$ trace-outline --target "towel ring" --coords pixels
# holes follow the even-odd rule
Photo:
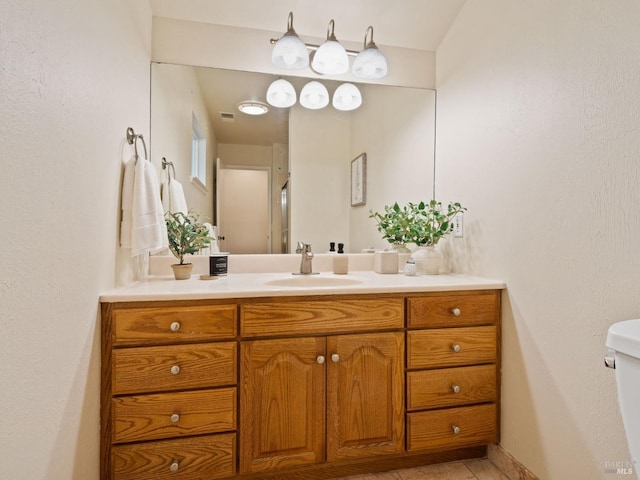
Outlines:
[[[168,169],[169,166],[173,172],[173,178],[175,179],[176,175],[175,172],[175,168],[173,162],[166,161],[166,157],[162,157],[162,169]],[[171,181],[171,174],[169,170],[167,170],[168,179],[168,183],[172,182]]]
[[[135,157],[139,158],[137,147],[137,141],[139,138],[142,142],[144,150],[145,158],[146,159],[148,158],[146,144],[144,140],[143,135],[135,133],[132,127],[128,127],[126,133],[127,142],[131,145],[134,145]]]

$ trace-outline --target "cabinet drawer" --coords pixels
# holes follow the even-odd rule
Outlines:
[[[496,324],[499,318],[500,302],[500,291],[487,291],[482,293],[476,293],[439,294],[434,296],[414,297],[408,297],[408,327],[428,327],[432,328],[443,327],[483,325]]]
[[[112,398],[114,423],[113,427],[113,442],[116,443],[165,438],[230,431],[236,429],[236,388],[223,389],[120,397]]]
[[[496,327],[492,326],[469,327],[412,331],[407,333],[408,369],[470,365],[480,363],[491,363],[496,361]]]
[[[129,345],[143,345],[177,343],[234,338],[236,336],[237,312],[237,305],[222,305],[208,306],[163,307],[156,307],[125,309],[117,309],[113,310],[114,328],[114,345],[118,346]]]
[[[252,303],[241,306],[241,333],[243,337],[252,337],[282,335],[309,335],[341,333],[363,330],[399,329],[404,327],[404,298],[384,298],[382,299],[333,300]]]
[[[151,478],[155,480],[194,480],[223,478],[235,475],[235,461],[236,437],[234,433],[164,441],[147,442],[140,444],[118,445],[113,447],[112,454],[113,478],[119,480],[147,480]]]
[[[407,451],[443,449],[452,449],[464,447],[483,445],[495,442],[497,438],[496,425],[496,406],[492,404],[413,413],[407,415]]]
[[[236,384],[237,372],[237,351],[236,342],[224,342],[226,343],[123,348],[113,350],[112,382],[114,395],[201,388],[230,385]]]
[[[408,372],[407,377],[407,410],[429,409],[477,403],[492,402],[496,400],[496,365],[482,365],[480,366],[464,367]]]

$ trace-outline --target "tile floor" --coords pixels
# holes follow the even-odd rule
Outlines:
[[[333,480],[509,480],[509,478],[504,474],[488,459],[478,459],[461,461],[418,467],[381,473],[350,476]]]

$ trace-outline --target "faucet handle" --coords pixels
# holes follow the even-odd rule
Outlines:
[[[311,244],[306,244],[305,242],[303,249],[303,253],[312,253]]]
[[[299,254],[303,253],[304,249],[304,243],[302,242],[297,242],[296,253]]]

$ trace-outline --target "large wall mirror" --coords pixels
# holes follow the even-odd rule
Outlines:
[[[298,241],[312,244],[314,253],[327,252],[330,242],[344,243],[347,252],[356,253],[365,248],[387,248],[369,215],[369,210],[380,211],[386,204],[430,199],[433,191],[434,170],[435,91],[426,89],[359,84],[363,99],[362,105],[352,112],[341,112],[329,105],[322,110],[308,110],[297,104],[285,110],[269,106],[268,113],[258,116],[245,115],[238,110],[238,103],[247,100],[264,101],[268,87],[278,75],[189,66],[153,63],[151,74],[151,159],[158,166],[164,156],[175,168],[161,170],[164,184],[170,175],[182,184],[188,207],[199,214],[202,220],[216,225],[222,238],[220,250],[235,253],[292,253]],[[351,188],[352,160],[366,152],[366,196],[365,203],[352,206]],[[288,77],[298,95],[309,78]],[[319,79],[332,95],[341,82]]]

